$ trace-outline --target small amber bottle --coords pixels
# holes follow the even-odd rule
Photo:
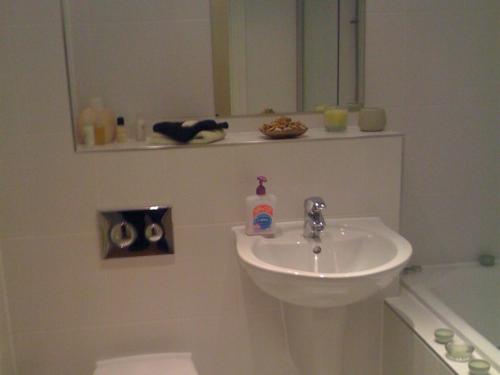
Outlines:
[[[95,142],[96,145],[102,145],[106,144],[106,127],[104,123],[99,121],[97,121],[94,126]]]

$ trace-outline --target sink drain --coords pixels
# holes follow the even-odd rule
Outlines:
[[[320,246],[317,246],[313,248],[313,252],[314,254],[318,254],[321,253],[322,250]]]

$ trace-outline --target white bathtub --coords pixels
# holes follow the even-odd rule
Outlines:
[[[500,372],[500,309],[500,269],[499,265],[492,267],[483,267],[477,264],[468,263],[439,266],[424,266],[421,272],[413,272],[406,275],[402,278],[403,287],[435,315],[441,321],[456,332],[458,336],[474,345],[477,354],[490,361],[494,369]]]

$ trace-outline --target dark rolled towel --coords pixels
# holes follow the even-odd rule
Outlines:
[[[227,122],[219,123],[213,120],[203,120],[195,123],[195,124],[188,126],[182,126],[183,122],[163,122],[155,124],[153,127],[154,132],[160,133],[169,137],[179,142],[186,143],[195,137],[200,131],[209,130],[207,131],[214,130],[227,129],[229,126]]]

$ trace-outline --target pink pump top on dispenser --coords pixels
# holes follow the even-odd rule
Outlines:
[[[266,189],[264,185],[262,184],[265,182],[267,182],[267,178],[264,176],[258,176],[257,179],[259,182],[259,184],[256,189],[256,194],[259,195],[265,195],[266,193]]]

